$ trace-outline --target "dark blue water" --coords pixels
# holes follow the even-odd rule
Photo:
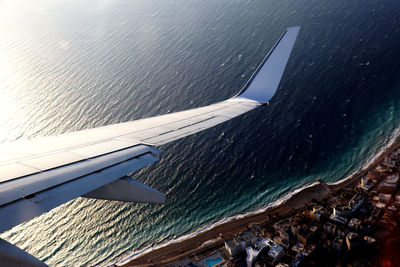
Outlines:
[[[400,105],[400,7],[397,0],[333,1],[322,0],[274,1],[66,1],[56,2],[43,0],[35,3],[0,1],[0,90],[2,98],[0,107],[2,142],[83,129],[202,106],[223,100],[237,93],[286,27],[298,25],[302,27],[281,84],[269,107],[263,107],[211,129],[164,146],[160,161],[136,173],[132,177],[167,194],[166,205],[131,204],[78,198],[0,236],[52,265],[91,264],[110,261],[126,252],[139,251],[146,246],[158,244],[192,232],[227,217],[261,208],[296,187],[321,179],[332,183],[346,177],[361,167],[387,144],[400,124],[398,113]]]

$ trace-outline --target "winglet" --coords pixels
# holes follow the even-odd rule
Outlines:
[[[300,26],[287,28],[280,38],[275,44],[254,73],[242,89],[235,97],[242,97],[264,103],[268,102],[274,95],[278,87],[285,68],[300,29]]]

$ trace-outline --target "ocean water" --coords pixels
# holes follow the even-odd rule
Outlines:
[[[300,186],[311,183],[317,179],[334,182],[344,178],[363,166],[390,141],[400,125],[399,111],[400,107],[400,7],[397,0],[330,1],[326,0],[191,1],[175,0],[93,1],[59,1],[41,0],[33,2],[2,0],[0,6],[0,143],[84,129],[198,107],[223,100],[237,93],[286,27],[298,25],[302,27],[280,86],[269,107],[263,107],[211,129],[163,146],[160,161],[136,173],[132,177],[167,194],[166,205],[134,204],[78,198],[0,235],[50,265],[61,266],[102,264],[197,231],[223,219],[259,209]]]

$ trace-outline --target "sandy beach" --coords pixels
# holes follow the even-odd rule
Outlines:
[[[356,173],[351,177],[340,182],[330,185],[326,184],[322,181],[318,181],[294,194],[280,205],[269,208],[259,213],[247,215],[241,218],[232,220],[201,232],[193,237],[180,241],[172,242],[167,245],[131,257],[119,262],[118,266],[165,266],[178,259],[195,254],[200,254],[203,252],[222,245],[224,241],[247,229],[250,225],[255,224],[272,223],[277,217],[281,218],[292,215],[296,209],[302,208],[313,199],[321,200],[341,189],[354,186],[358,183],[360,178],[383,161],[384,157],[400,146],[400,139],[398,136],[391,146],[387,148],[385,152],[375,159],[367,168]]]

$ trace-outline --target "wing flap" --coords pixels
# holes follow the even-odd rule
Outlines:
[[[29,198],[21,198],[6,205],[0,207],[0,218],[7,218],[7,220],[0,220],[0,233],[14,226],[31,219],[73,199],[88,193],[98,188],[114,181],[126,175],[142,168],[152,163],[156,162],[158,158],[148,153],[135,158],[131,159],[104,169],[94,173],[89,174],[56,186],[45,190],[30,196]]]
[[[0,184],[0,206],[6,204],[47,189],[67,182],[72,180],[126,161],[133,158],[137,158],[148,153],[158,153],[160,151],[145,145],[140,145],[134,147],[97,157],[75,163],[35,174],[17,179],[11,180]]]
[[[152,188],[145,185],[135,180],[128,178],[123,178],[115,181],[109,184],[107,184],[83,196],[85,197],[108,200],[114,200],[119,201],[141,203],[150,203],[161,204],[165,203],[166,199],[165,195]]]

